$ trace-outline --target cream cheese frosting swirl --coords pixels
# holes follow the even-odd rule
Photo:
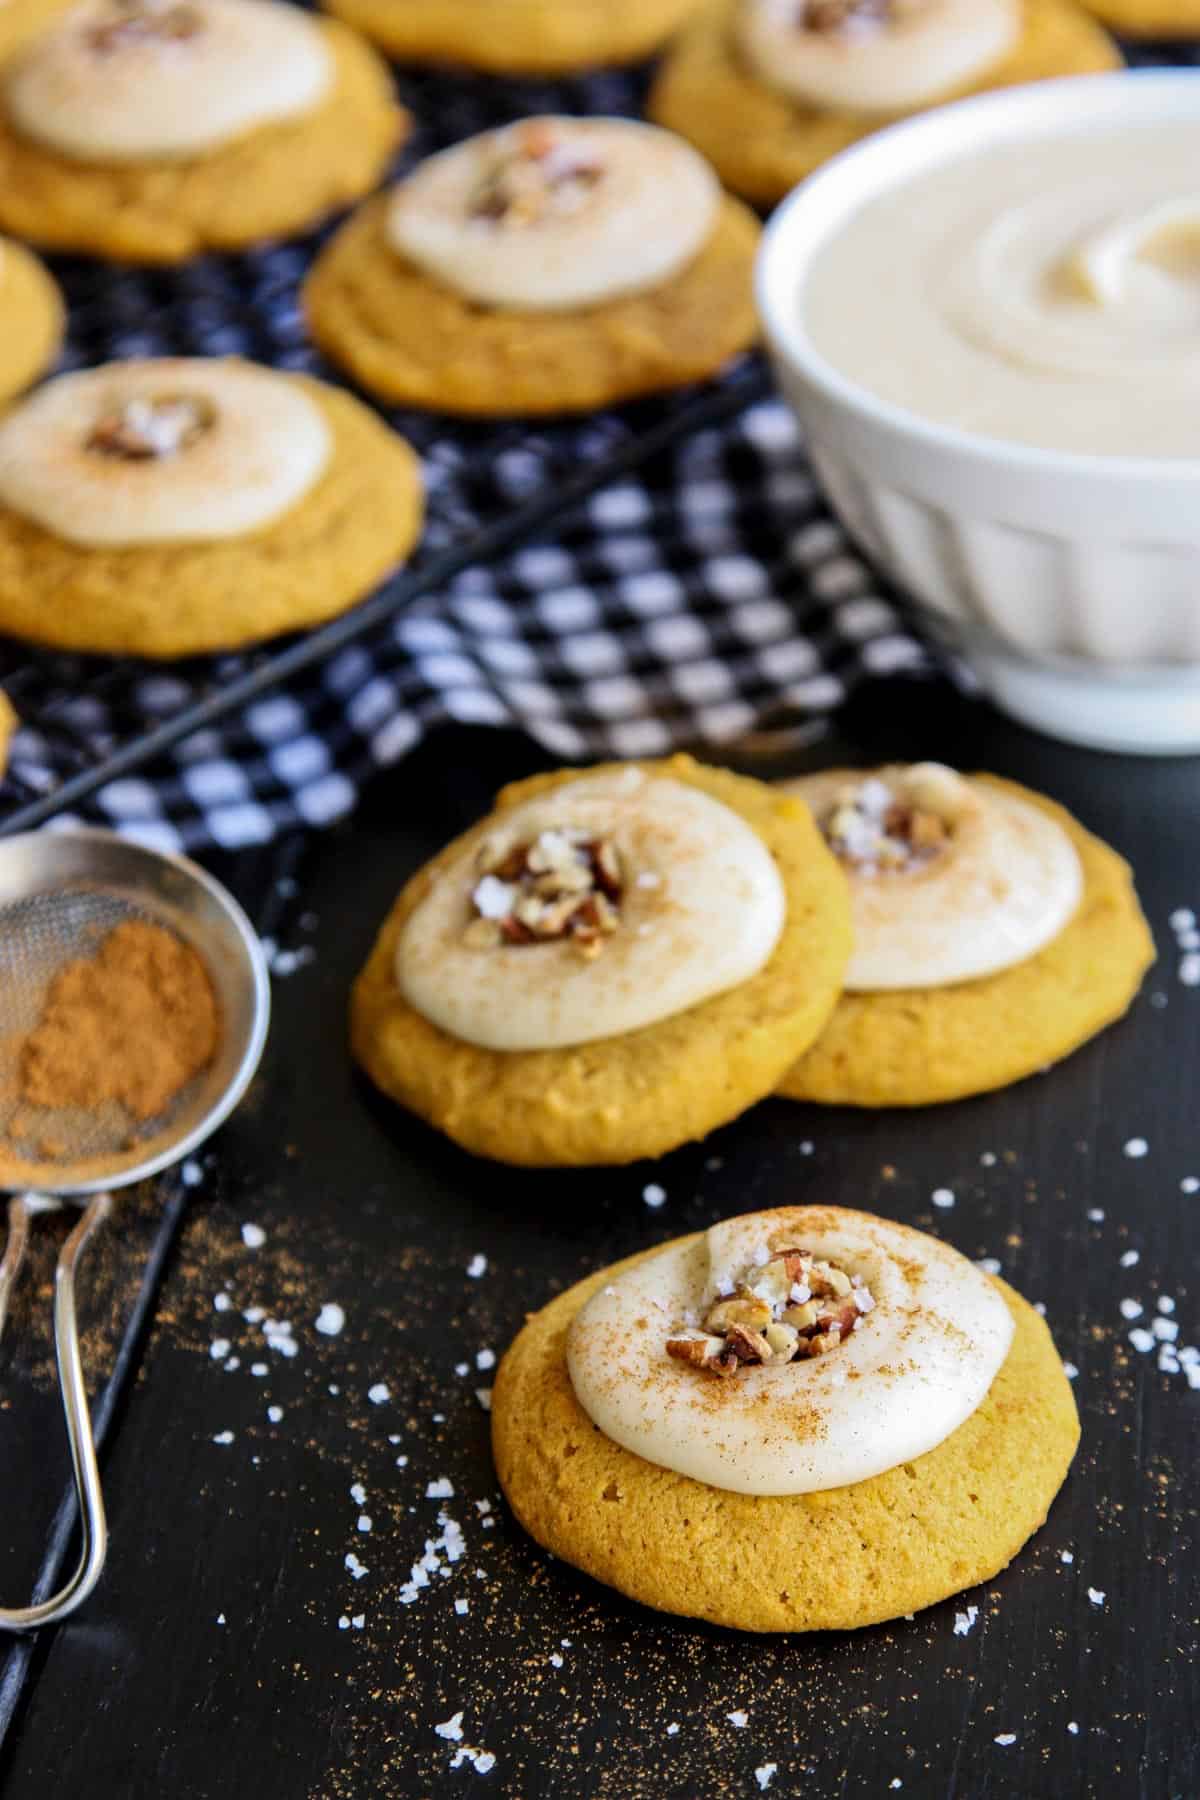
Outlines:
[[[332,81],[332,61],[319,27],[299,9],[270,0],[87,0],[18,54],[3,73],[3,105],[17,131],[64,154],[85,161],[128,161],[193,157],[257,128],[310,111],[322,100]]]
[[[531,311],[578,309],[660,285],[693,259],[713,231],[720,189],[708,164],[687,143],[656,127],[624,119],[540,117],[485,133],[431,157],[394,190],[385,227],[390,244],[437,280],[482,304]]]
[[[1018,0],[743,0],[736,27],[742,54],[761,81],[794,98],[822,108],[869,112],[887,112],[921,105],[979,74],[1006,55],[1021,34]]]
[[[1014,1326],[998,1289],[958,1252],[921,1233],[868,1214],[834,1207],[792,1207],[735,1218],[670,1246],[619,1276],[586,1303],[567,1333],[567,1367],[583,1410],[607,1436],[644,1459],[714,1487],[752,1494],[801,1494],[862,1482],[936,1448],[979,1407],[1007,1354]],[[726,1378],[687,1363],[665,1349],[683,1333],[702,1338],[701,1322],[719,1297],[750,1283],[780,1254],[796,1246],[827,1262],[869,1291],[872,1303],[855,1329],[825,1355],[741,1367]]]
[[[123,362],[55,378],[8,412],[0,423],[0,503],[64,540],[84,546],[127,546],[236,537],[266,526],[297,502],[323,473],[331,451],[330,431],[318,406],[299,384],[272,370],[233,360],[178,358]]]
[[[738,814],[696,788],[631,767],[575,780],[504,811],[485,830],[470,835],[410,915],[396,949],[396,982],[409,1003],[436,1025],[463,1041],[502,1051],[561,1049],[628,1033],[686,1010],[749,979],[766,964],[780,936],[787,908],[781,877],[765,843]]]
[[[936,987],[990,975],[1028,959],[1060,933],[1078,909],[1084,880],[1077,852],[1058,822],[1014,795],[936,764],[916,764],[863,772],[836,770],[782,784],[806,800],[850,879],[855,946],[844,984],[851,991]]]

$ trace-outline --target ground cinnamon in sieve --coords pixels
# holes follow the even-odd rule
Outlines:
[[[160,1116],[186,1083],[211,1062],[219,1040],[219,1008],[208,972],[198,953],[167,929],[143,920],[129,920],[109,931],[93,955],[66,963],[50,984],[42,1017],[21,1048],[19,1067],[20,1097],[28,1104],[50,1108],[94,1108],[115,1100],[139,1123]]]

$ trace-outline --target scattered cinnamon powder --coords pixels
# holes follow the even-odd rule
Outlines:
[[[115,1101],[140,1123],[160,1116],[183,1087],[212,1061],[219,1039],[219,1009],[209,974],[197,952],[165,928],[142,920],[129,920],[109,932],[93,955],[67,963],[50,984],[42,1017],[22,1047],[19,1066],[20,1097],[27,1104],[43,1107],[92,1109]]]

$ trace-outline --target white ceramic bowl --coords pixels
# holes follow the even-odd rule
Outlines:
[[[765,234],[757,269],[757,302],[781,389],[801,420],[819,478],[842,522],[884,573],[947,626],[985,687],[1004,710],[1054,736],[1093,747],[1150,753],[1200,751],[1200,459],[1120,458],[1057,452],[991,439],[922,419],[859,388],[818,355],[805,329],[799,298],[808,268],[827,240],[864,202],[947,160],[1044,133],[1185,120],[1200,130],[1200,71],[1154,70],[1042,83],[963,101],[883,131],[832,161],[791,194],[775,213]]]

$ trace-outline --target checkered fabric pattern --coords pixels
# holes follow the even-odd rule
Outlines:
[[[442,721],[520,726],[562,758],[641,755],[731,742],[780,709],[817,719],[839,705],[855,682],[872,673],[932,673],[931,654],[883,596],[818,497],[794,420],[778,400],[761,401],[724,426],[695,433],[597,494],[557,535],[466,573],[221,725],[189,737],[170,757],[100,789],[85,815],[168,849],[241,848],[297,826],[322,826],[347,813],[371,773],[399,758]],[[235,258],[205,258],[176,272],[111,269],[69,258],[55,264],[70,301],[71,329],[64,367],[153,354],[238,354],[336,379],[305,340],[297,289],[321,236]],[[0,678],[23,718],[0,797],[0,814],[130,741],[271,653],[195,660],[169,668],[45,654],[0,639]],[[389,415],[423,455],[431,505],[425,555],[459,540],[576,467],[616,453],[678,403],[661,401],[576,423],[531,427],[455,424],[405,412]],[[400,163],[489,125],[537,111],[636,113],[643,77],[615,74],[566,82],[509,84],[439,73],[399,83],[422,128]]]

